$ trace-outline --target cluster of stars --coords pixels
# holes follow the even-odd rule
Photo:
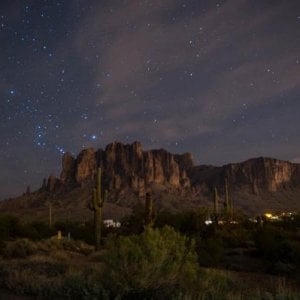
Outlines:
[[[28,153],[34,153],[24,169],[30,175],[30,165],[38,165],[46,170],[56,164],[57,173],[60,166],[59,159],[66,151],[77,153],[81,147],[103,147],[107,143],[117,140],[129,142],[140,139],[146,147],[166,147],[171,151],[190,151],[211,163],[223,163],[232,159],[243,158],[251,154],[239,151],[241,144],[244,152],[247,145],[262,137],[273,146],[276,139],[284,139],[287,135],[271,117],[267,118],[267,108],[279,117],[287,115],[289,105],[296,103],[290,93],[299,94],[299,41],[294,37],[298,35],[299,14],[297,0],[291,0],[281,6],[265,4],[258,0],[252,5],[241,4],[239,15],[232,1],[200,2],[196,0],[164,3],[152,1],[126,1],[121,5],[117,3],[93,0],[89,1],[9,1],[1,6],[0,22],[2,67],[0,81],[1,110],[0,131],[3,142],[2,157],[16,157],[18,168],[22,161],[19,146]],[[284,123],[284,128],[291,126],[292,121]],[[254,22],[263,16],[265,22]],[[293,139],[291,134],[288,139],[290,143]]]

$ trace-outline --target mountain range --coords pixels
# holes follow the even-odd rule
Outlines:
[[[266,211],[294,211],[300,209],[300,164],[264,157],[255,158],[239,163],[230,163],[220,167],[207,165],[194,165],[191,153],[173,154],[163,149],[144,151],[140,143],[124,144],[117,141],[106,146],[105,150],[89,148],[82,150],[75,158],[69,153],[65,153],[62,159],[62,169],[60,178],[51,175],[48,179],[44,179],[41,188],[33,192],[27,191],[22,196],[5,200],[0,202],[0,211],[13,213],[26,217],[46,218],[50,202],[57,218],[83,219],[91,217],[91,213],[88,209],[88,204],[91,200],[97,169],[101,167],[104,187],[108,192],[108,199],[104,207],[104,217],[119,219],[130,213],[133,207],[142,202],[147,191],[152,193],[158,210],[178,211],[213,206],[213,190],[217,188],[220,198],[220,203],[224,202],[225,186],[225,179],[228,183],[229,192],[234,208],[242,211],[249,215],[261,214]]]

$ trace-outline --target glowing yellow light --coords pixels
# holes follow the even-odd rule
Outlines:
[[[265,213],[264,215],[266,216],[264,217],[271,218],[273,217],[271,213]]]

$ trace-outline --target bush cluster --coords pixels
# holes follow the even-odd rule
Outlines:
[[[135,297],[139,294],[152,296],[165,293],[173,292],[177,289],[188,289],[192,283],[196,280],[198,267],[197,264],[197,258],[194,247],[194,241],[178,233],[173,229],[169,227],[165,227],[160,230],[148,228],[140,235],[113,237],[108,240],[106,249],[103,255],[103,261],[106,267],[105,272],[105,280],[109,285],[110,289],[119,293],[130,294],[134,293]]]
[[[298,220],[294,224],[290,219],[277,223],[253,224],[244,219],[238,224],[225,223],[221,226],[212,225],[208,226],[203,224],[207,211],[195,211],[175,214],[165,213],[159,214],[154,228],[144,228],[142,214],[126,218],[123,223],[123,228],[110,236],[106,230],[103,250],[93,254],[93,246],[86,244],[81,240],[92,241],[92,224],[64,223],[57,223],[52,231],[43,223],[33,222],[26,224],[11,216],[0,216],[0,253],[4,259],[0,260],[0,288],[10,289],[16,293],[36,296],[48,299],[299,299],[298,295],[287,287],[262,289],[247,288],[245,283],[236,279],[231,274],[216,269],[227,264],[225,260],[227,253],[250,253],[253,259],[260,259],[265,265],[265,271],[278,275],[290,276],[296,279],[300,269],[300,248]],[[48,238],[58,229],[63,230],[65,236],[69,231],[75,240]]]

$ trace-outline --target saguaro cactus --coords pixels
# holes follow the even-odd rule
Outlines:
[[[219,206],[218,208],[219,200],[218,191],[216,187],[214,189],[214,213],[217,214],[218,214]]]
[[[49,202],[48,212],[49,216],[48,216],[49,218],[48,224],[50,229],[51,228],[52,228],[53,219],[52,212],[52,204],[53,203]]]
[[[232,194],[230,197],[230,202],[229,200],[230,206],[230,216],[232,220],[233,217],[233,203]]]
[[[225,178],[225,206],[226,210],[225,210],[228,217],[229,217],[231,221],[233,217],[233,205],[232,196],[230,188],[228,184],[228,180],[229,179]]]
[[[215,186],[214,191],[214,196],[213,194],[214,203],[214,210],[213,217],[215,224],[219,225],[218,224],[219,212],[219,197],[217,188]]]
[[[152,194],[149,192],[146,193],[145,204],[145,217],[144,224],[145,222],[145,227],[152,227],[154,224],[156,216],[155,209],[153,203],[153,201]]]
[[[27,186],[26,191],[26,196],[30,196],[31,190],[30,191],[30,186]]]
[[[230,205],[229,194],[228,185],[228,181],[226,177],[225,179],[225,205],[226,213],[228,214],[230,210]]]
[[[95,241],[95,249],[99,251],[101,244],[101,232],[102,218],[102,214],[103,204],[107,197],[107,192],[106,190],[103,194],[102,187],[101,168],[98,168],[97,174],[96,185],[94,189],[93,190],[93,199],[92,204],[90,207],[91,211],[92,209],[94,213],[94,221]]]

